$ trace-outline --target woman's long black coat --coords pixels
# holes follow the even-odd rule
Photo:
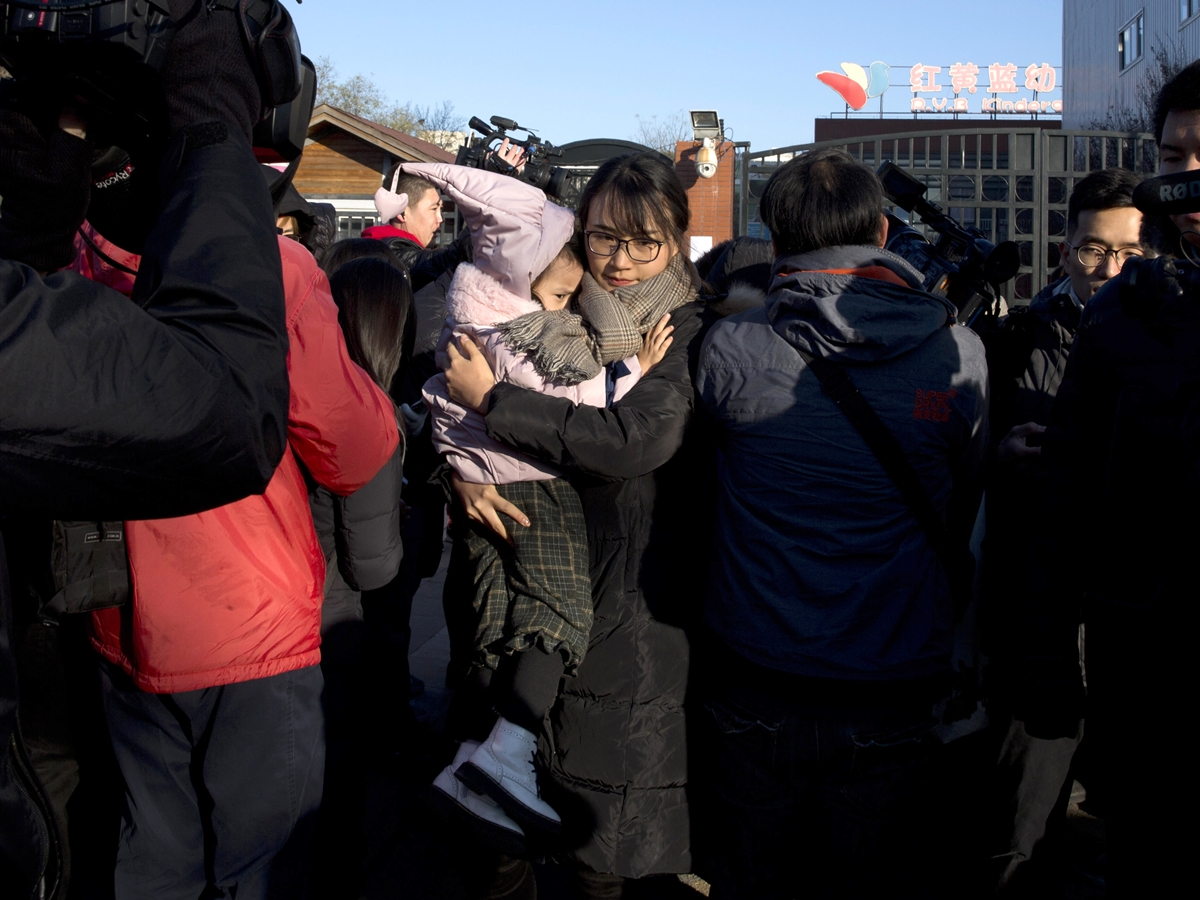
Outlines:
[[[689,623],[698,621],[703,579],[707,571],[708,497],[697,457],[703,452],[694,437],[692,376],[704,330],[701,305],[688,304],[673,313],[674,341],[664,360],[612,409],[583,406],[506,384],[495,386],[486,419],[488,433],[501,442],[564,468],[580,490],[587,520],[595,616],[588,652],[575,678],[567,678],[540,749],[555,783],[544,792],[564,817],[567,855],[597,871],[630,877],[692,871],[687,777],[688,759],[684,702],[688,687]]]

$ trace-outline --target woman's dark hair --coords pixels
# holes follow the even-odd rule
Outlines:
[[[376,258],[395,265],[399,265],[398,257],[381,241],[367,238],[348,238],[331,244],[320,259],[320,264],[327,277],[331,277],[340,267],[353,260],[364,258]]]
[[[856,161],[845,151],[831,148],[809,152],[784,164],[771,177],[762,195],[759,206],[761,221],[769,228],[778,257],[794,255],[830,246],[875,244],[878,240],[884,201],[881,183],[872,171]]]
[[[338,216],[335,208],[331,203],[315,202],[310,204],[314,214],[314,220],[313,227],[301,238],[301,242],[313,255],[319,264],[336,237]]]
[[[407,272],[386,260],[368,257],[353,260],[341,266],[333,273],[330,282],[333,298],[339,309],[338,317],[351,359],[365,370],[384,391],[388,390],[397,372],[411,356],[415,325],[411,284]]]
[[[586,228],[591,204],[601,194],[605,195],[607,216],[612,227],[627,237],[660,234],[679,251],[684,250],[683,239],[690,221],[690,212],[686,193],[671,162],[662,154],[655,151],[643,151],[610,159],[601,165],[583,189],[578,204],[579,223]]]

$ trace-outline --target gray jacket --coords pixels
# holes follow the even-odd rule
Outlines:
[[[971,330],[951,325],[954,309],[947,301],[919,290],[920,275],[895,254],[868,246],[843,246],[776,261],[767,304],[714,324],[703,348],[695,385],[715,428],[718,452],[717,539],[705,616],[708,623],[735,651],[763,667],[808,676],[855,681],[897,681],[933,677],[946,669],[950,654],[952,614],[949,586],[941,564],[903,496],[848,419],[825,394],[795,348],[846,366],[852,380],[898,440],[939,511],[949,511],[952,497],[973,498],[987,439],[987,384],[983,345]],[[951,521],[969,529],[973,513],[965,510]]]

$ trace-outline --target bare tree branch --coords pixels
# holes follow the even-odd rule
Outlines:
[[[675,147],[678,141],[690,140],[693,134],[689,117],[685,111],[681,109],[660,119],[657,114],[644,119],[640,114],[635,115],[638,125],[631,139],[659,151],[674,159]]]
[[[454,123],[454,107],[450,101],[444,101],[437,107],[418,107],[409,103],[401,104],[390,99],[374,80],[373,76],[358,74],[344,80],[340,79],[336,67],[327,55],[316,60],[317,84],[316,104],[328,103],[347,112],[403,133],[419,136],[422,131],[437,130],[429,124],[431,115],[436,122]]]
[[[455,151],[466,140],[466,120],[457,114],[453,103],[446,99],[436,106],[413,106],[412,111],[423,123],[417,136],[448,151]]]
[[[1112,105],[1103,120],[1094,118],[1088,125],[1090,129],[1132,132],[1153,132],[1156,100],[1163,87],[1191,61],[1181,41],[1151,49],[1151,59],[1146,60],[1144,66],[1145,70],[1137,84],[1132,105]]]

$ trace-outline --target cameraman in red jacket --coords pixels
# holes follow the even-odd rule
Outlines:
[[[315,532],[298,456],[320,484],[343,496],[368,483],[398,447],[398,434],[392,402],[349,357],[326,278],[304,247],[280,237],[288,334],[290,393],[287,449],[265,492],[216,509],[184,517],[125,523],[133,596],[129,605],[93,612],[92,644],[103,657],[101,678],[111,739],[125,782],[126,800],[116,871],[117,898],[194,898],[213,888],[239,897],[302,897],[306,854],[321,796],[324,762],[320,626],[326,563]],[[98,276],[104,269],[85,247],[75,267]]]

